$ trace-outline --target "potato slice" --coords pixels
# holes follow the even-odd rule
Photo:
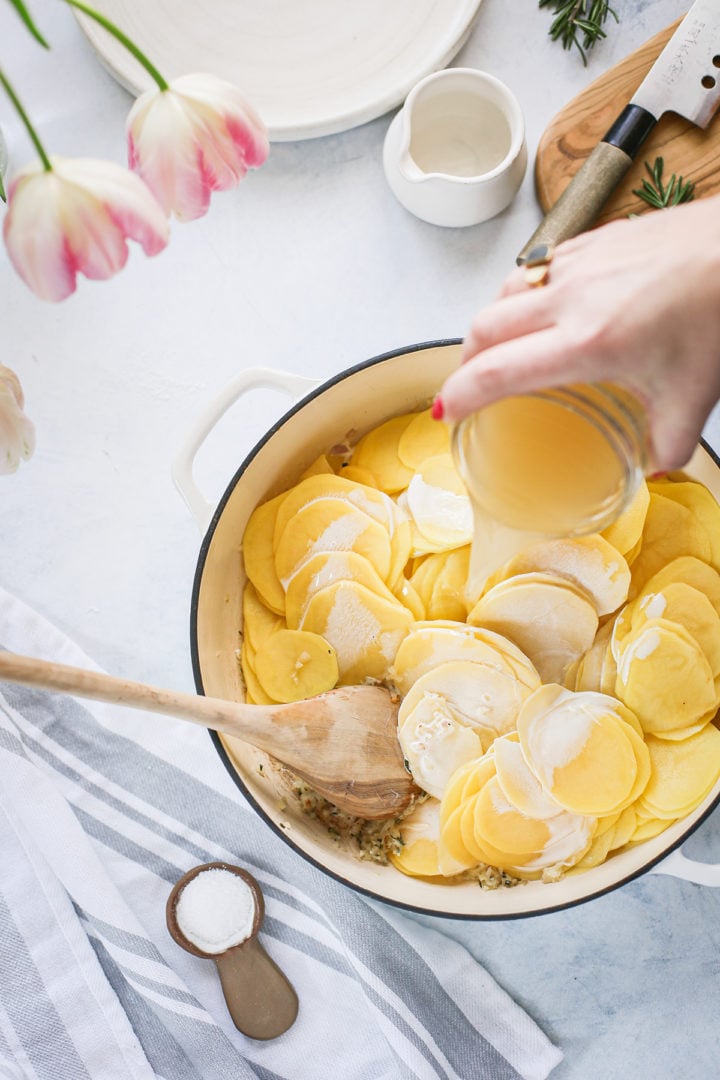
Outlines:
[[[371,488],[377,488],[380,486],[375,477],[368,469],[349,464],[343,464],[337,474],[344,479]]]
[[[280,630],[266,639],[255,658],[255,671],[259,682],[264,691],[277,702],[298,701],[328,691],[336,685],[339,674],[337,658],[333,647],[323,638],[316,634],[298,630]]]
[[[264,705],[277,704],[275,700],[268,695],[258,680],[253,664],[255,658],[248,647],[248,643],[244,640],[241,652],[241,669],[246,691],[246,699],[248,703]]]
[[[634,712],[646,733],[654,734],[688,727],[696,723],[710,711],[717,708],[717,697],[712,671],[708,661],[694,637],[679,624],[660,619],[649,619],[636,630],[631,631],[624,640],[619,656],[615,695]]]
[[[400,822],[399,829],[402,847],[398,853],[391,853],[388,858],[396,868],[407,875],[417,877],[436,877],[441,875],[439,860],[440,822],[440,801],[431,798],[417,805],[412,812]],[[455,873],[462,871],[465,867],[459,862]]]
[[[694,556],[709,564],[711,555],[711,546],[706,530],[690,510],[666,496],[652,492],[643,530],[641,550],[633,562],[631,569],[631,583],[629,595],[631,599],[643,589],[651,577],[673,560],[681,556]]]
[[[394,516],[390,535],[391,557],[391,562],[387,580],[391,582],[397,581],[404,572],[411,555],[413,539],[412,524],[401,509],[393,504],[393,510]]]
[[[559,863],[570,865],[587,851],[592,841],[593,820],[562,811],[552,818],[534,819],[517,811],[505,797],[496,777],[486,784],[476,798],[474,822],[476,843],[490,855],[493,864],[511,872],[521,868],[529,871],[546,869]]]
[[[425,791],[441,799],[452,776],[460,766],[481,756],[483,747],[480,737],[467,723],[466,719],[443,695],[429,691],[412,700],[406,699],[401,705],[398,718],[398,739],[415,782]]]
[[[442,566],[433,584],[429,608],[426,609],[428,618],[464,621],[468,613],[469,607],[465,595],[465,589],[469,574],[470,546],[467,545],[446,553]]]
[[[521,747],[518,733],[514,732],[497,738],[493,744],[497,779],[506,798],[518,811],[533,818],[544,819],[557,816],[564,808],[552,798],[529,767]]]
[[[630,581],[630,571],[625,560],[616,549],[600,535],[572,538],[552,539],[532,544],[514,557],[491,579],[492,583],[518,575],[536,572],[552,575],[569,581],[591,600],[598,614],[603,615],[615,611],[627,598]]]
[[[544,682],[562,682],[567,668],[589,649],[598,628],[598,618],[592,603],[568,582],[541,573],[528,573],[511,578],[495,586],[479,600],[468,615],[468,623],[492,630],[510,639],[528,656]]]
[[[469,761],[459,767],[451,777],[442,796],[440,818],[441,828],[460,804],[466,802],[480,791],[483,786],[495,773],[494,751],[492,750],[481,757]]]
[[[454,715],[477,733],[483,744],[482,752],[486,751],[497,736],[515,728],[516,718],[523,702],[531,692],[512,674],[491,665],[465,660],[455,660],[437,665],[413,684],[402,703],[398,716],[399,734],[402,742],[404,718],[416,708],[426,696],[440,697],[447,702]]]
[[[408,512],[419,534],[419,539],[415,539],[414,552],[424,545],[426,550],[444,551],[470,544],[473,536],[473,513],[469,498],[450,454],[446,453],[434,456],[426,460],[412,478],[406,490],[399,500],[399,505]]]
[[[323,474],[310,477],[297,484],[282,496],[277,512],[273,543],[275,549],[289,522],[293,521],[298,513],[319,499],[340,499],[371,517],[391,533],[396,519],[396,508],[394,502],[387,495],[373,487],[366,486],[334,474]]]
[[[384,679],[395,658],[399,645],[413,623],[413,618],[410,612],[398,602],[385,600],[356,582],[339,581],[320,590],[311,597],[305,609],[300,628],[323,636],[335,649],[338,661],[341,685],[353,685],[371,679]]]
[[[460,804],[441,826],[440,839],[438,855],[438,864],[441,872],[448,875],[455,872],[453,868],[459,865],[464,869],[469,869],[477,865],[482,860],[468,850],[464,842],[461,824],[464,815],[472,803],[471,799],[470,804],[466,803]]]
[[[250,642],[254,650],[259,649],[267,637],[278,630],[286,627],[285,619],[265,605],[251,582],[247,582],[243,592],[242,610],[243,614],[243,637]]]
[[[720,730],[710,723],[702,731],[684,740],[672,743],[648,735],[647,741],[652,770],[650,780],[638,804],[639,810],[658,819],[669,820],[685,816],[693,811],[710,792],[720,777]]]
[[[630,504],[622,514],[600,534],[628,560],[639,546],[650,501],[650,493],[646,482],[642,481]]]
[[[715,680],[720,673],[720,617],[708,598],[692,586],[682,582],[674,582],[655,592],[644,592],[633,605],[632,629],[636,630],[650,619],[659,618],[682,625],[695,639],[708,660]]]
[[[275,551],[275,567],[277,576],[284,588],[305,562],[316,554],[337,551],[354,551],[368,559],[384,581],[391,569],[391,548],[388,533],[377,521],[341,498],[316,499],[300,509],[280,535]]]
[[[512,643],[490,632],[484,637],[480,637],[474,629],[463,623],[448,622],[444,625],[432,623],[414,626],[399,648],[390,676],[392,680],[402,694],[407,694],[413,683],[445,662],[455,660],[466,660],[486,664],[515,677],[529,689],[535,689],[540,683],[539,676],[531,664]]]
[[[570,868],[569,873],[572,874],[586,870],[602,864],[607,857],[612,847],[613,835],[612,829],[604,833],[595,835],[587,852]]]
[[[363,436],[354,449],[351,460],[352,465],[369,471],[375,478],[379,487],[385,492],[392,494],[402,491],[407,487],[413,476],[413,470],[403,463],[399,457],[398,448],[400,440],[409,425],[419,414],[411,413],[388,420]]]
[[[616,701],[611,697],[590,692],[573,693],[562,688],[547,686],[531,695],[518,718],[518,732],[523,753],[531,769],[554,800],[571,813],[587,815],[606,815],[622,809],[634,799],[638,778],[638,760],[632,736],[642,744],[640,737],[615,714]],[[649,771],[647,764],[643,782],[647,782]]]
[[[430,408],[415,415],[400,437],[397,448],[398,457],[406,467],[414,472],[418,472],[427,459],[436,455],[450,453],[450,428],[447,423],[432,419]]]
[[[653,818],[642,820],[638,819],[636,826],[628,843],[630,845],[634,845],[651,839],[663,832],[674,823],[672,820],[664,820]]]
[[[620,815],[618,820],[610,831],[611,835],[611,841],[610,852],[615,851],[626,846],[629,842],[637,826],[637,813],[635,805],[630,805],[624,809]]]
[[[242,551],[244,564],[247,575],[265,604],[278,614],[284,615],[285,596],[283,588],[276,573],[273,548],[273,537],[279,508],[286,495],[282,494],[256,508],[251,515],[246,526],[242,541]]]
[[[716,570],[720,570],[720,507],[711,492],[701,483],[689,480],[681,481],[666,480],[649,482],[648,486],[651,491],[676,501],[689,510],[706,532],[710,545],[710,556],[708,560]]]
[[[467,545],[457,549],[428,555],[410,579],[422,600],[424,605],[427,619],[463,622],[468,612],[468,606],[465,597],[465,586],[468,580],[470,547]]]
[[[364,555],[352,551],[319,552],[304,562],[287,583],[286,600],[286,614],[287,626],[292,629],[296,629],[300,626],[304,611],[311,597],[321,589],[340,580],[354,581],[392,603],[395,599],[392,592],[384,582],[371,562]]]
[[[720,613],[720,574],[706,562],[692,556],[680,556],[664,566],[648,580],[640,595],[644,597],[647,593],[661,591],[666,585],[678,582],[682,582],[695,588],[709,599],[715,609]]]
[[[424,604],[421,598],[410,581],[403,574],[398,579],[392,586],[391,591],[394,597],[408,609],[416,620],[424,620],[426,615]]]
[[[538,818],[530,818],[529,814],[522,813],[506,798],[496,776],[492,777],[478,795],[475,807],[475,833],[481,847],[486,843],[496,850],[511,856],[513,861],[520,862],[521,856],[534,854],[542,850],[551,836],[551,832],[545,820]]]
[[[573,684],[566,683],[569,689],[614,694],[616,671],[615,663],[611,650],[611,639],[614,626],[614,619],[600,627],[590,648],[579,660],[575,670]]]

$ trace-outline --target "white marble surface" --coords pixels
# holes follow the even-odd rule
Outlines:
[[[0,582],[64,629],[109,672],[190,690],[189,601],[200,536],[170,480],[170,464],[199,412],[240,369],[259,364],[324,378],[373,355],[414,342],[462,335],[477,305],[492,295],[539,218],[530,172],[512,208],[491,222],[465,230],[445,230],[419,222],[398,205],[383,181],[381,150],[389,115],[348,133],[308,142],[276,144],[267,165],[234,192],[216,196],[207,219],[173,229],[169,249],[152,261],[134,249],[126,269],[110,283],[81,283],[77,294],[59,306],[37,302],[0,256],[0,360],[19,372],[38,435],[36,457],[11,478],[1,478]],[[720,1074],[720,1036],[715,1005],[720,971],[720,891],[652,875],[580,908],[521,921],[477,924],[444,921],[441,928],[464,942],[563,1048],[567,1058],[553,1075],[574,1080],[624,1080],[631,1078],[710,1080]],[[9,5],[0,5],[0,57],[52,152],[124,160],[123,122],[131,99],[102,69],[67,9],[52,0],[35,0],[33,12],[54,46],[47,55],[28,37]],[[550,16],[532,0],[484,0],[469,41],[455,62],[487,70],[510,84],[525,111],[531,160],[544,125],[582,87],[685,10],[682,0],[635,0],[618,6],[621,23],[595,51],[587,68],[546,38]],[[201,453],[196,474],[209,499],[218,499],[245,453],[285,406],[277,396],[265,391],[252,398],[252,409],[228,414]],[[707,860],[720,858],[720,822],[716,813],[687,844],[685,850]],[[15,166],[31,158],[31,147],[3,99],[0,115]],[[714,421],[706,434],[718,446]]]

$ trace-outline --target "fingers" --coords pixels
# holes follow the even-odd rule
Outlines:
[[[501,299],[483,309],[475,319],[464,341],[461,356],[461,363],[465,363],[477,354],[502,343],[547,329],[553,325],[553,320],[550,310],[550,303],[543,289],[529,290],[526,285],[522,293]]]
[[[557,327],[552,326],[524,336],[503,342],[486,350],[475,362],[463,364],[447,379],[440,393],[443,405],[443,418],[452,423],[506,395],[524,393],[577,380],[577,358],[569,346],[567,339]]]

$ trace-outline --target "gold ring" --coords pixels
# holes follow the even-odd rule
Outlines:
[[[532,248],[525,259],[525,280],[527,285],[531,287],[541,287],[547,285],[549,279],[550,267],[555,251],[553,244],[541,244]]]

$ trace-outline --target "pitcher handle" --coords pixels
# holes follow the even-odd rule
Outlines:
[[[263,367],[253,367],[242,372],[229,382],[216,398],[209,404],[194,424],[173,462],[171,472],[173,481],[202,532],[206,531],[214,512],[214,506],[201,491],[194,478],[193,468],[196,455],[207,437],[228,409],[244,395],[256,389],[272,389],[287,394],[295,403],[319,385],[321,380]]]
[[[679,847],[669,855],[661,862],[651,869],[648,873],[665,874],[694,883],[714,887],[720,887],[720,863],[708,863],[698,862],[685,856]]]

